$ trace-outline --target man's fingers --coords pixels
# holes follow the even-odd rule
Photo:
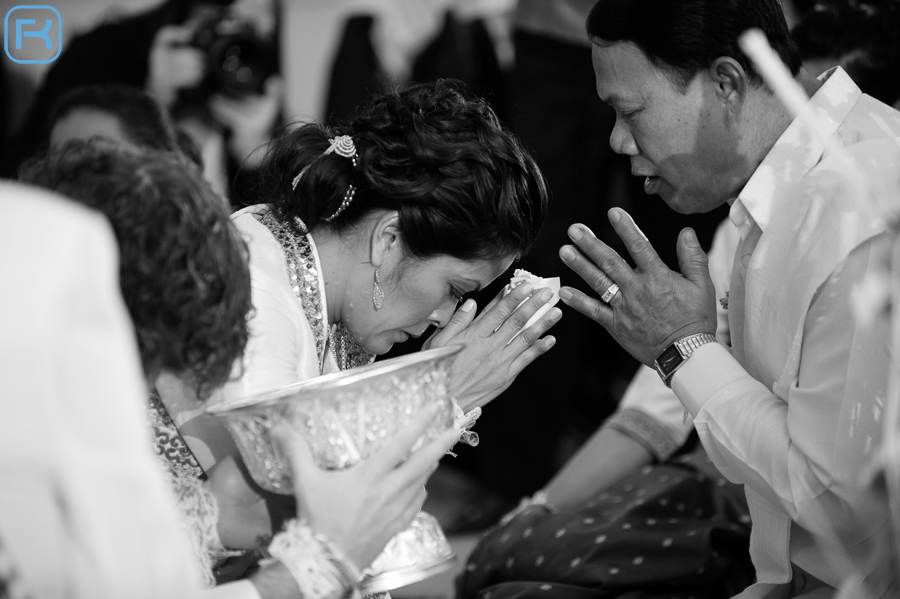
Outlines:
[[[599,268],[609,277],[621,285],[630,283],[636,275],[628,263],[614,250],[606,244],[595,237],[587,227],[581,224],[576,224],[569,227],[568,232],[569,236],[577,246],[577,252],[571,253],[564,253],[564,249],[572,246],[564,246],[560,251],[561,258],[577,272],[572,263],[579,266],[578,255],[592,264],[595,268]],[[582,275],[586,282],[591,283],[589,279]],[[594,288],[600,293],[605,290]]]
[[[592,260],[585,256],[576,246],[566,245],[560,249],[559,254],[566,265],[582,278],[598,295],[602,295],[614,281],[623,286],[627,285],[624,277],[615,278]],[[626,265],[629,270],[631,269]]]
[[[563,287],[560,291],[560,297],[564,303],[599,323],[611,331],[614,323],[614,316],[612,308],[598,298],[591,297],[576,289],[569,287]]]
[[[641,271],[648,272],[661,268],[667,268],[661,260],[652,245],[627,212],[619,208],[609,209],[608,216],[614,230],[624,243],[629,253],[634,260],[636,265]]]

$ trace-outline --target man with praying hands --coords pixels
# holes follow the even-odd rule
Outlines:
[[[609,142],[614,151],[631,157],[632,174],[645,178],[645,192],[660,195],[671,208],[682,213],[706,212],[727,202],[740,236],[727,295],[718,299],[709,276],[706,256],[689,228],[677,240],[681,274],[668,270],[630,216],[618,207],[609,211],[610,221],[632,256],[634,267],[578,223],[568,229],[573,244],[560,248],[561,259],[596,290],[596,298],[566,287],[559,293],[564,302],[601,323],[636,359],[657,370],[690,417],[711,459],[728,479],[744,484],[754,526],[750,545],[758,579],[740,597],[831,596],[847,579],[856,578],[871,597],[883,596],[890,581],[872,574],[872,558],[879,531],[888,523],[888,507],[859,480],[879,448],[890,360],[885,314],[872,314],[869,323],[857,319],[850,292],[881,271],[883,258],[892,241],[874,196],[898,199],[900,163],[900,113],[862,93],[839,66],[814,79],[802,70],[778,0],[600,0],[587,20],[599,97],[616,110],[617,121]],[[759,28],[810,99],[797,119],[776,97],[738,45],[738,37],[747,29]],[[716,341],[717,311],[727,310],[731,348]]]

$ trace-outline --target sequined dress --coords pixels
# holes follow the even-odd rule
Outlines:
[[[342,324],[329,325],[327,321],[327,304],[315,244],[302,222],[286,223],[276,218],[266,206],[254,206],[237,213],[233,218],[249,244],[254,312],[250,322],[251,333],[240,379],[229,383],[211,401],[226,402],[326,373],[371,363],[375,357],[355,342]],[[201,486],[206,477],[204,466],[178,431],[174,420],[185,421],[185,412],[169,412],[166,399],[153,392],[148,400],[148,412],[156,453],[167,473],[178,500],[184,527],[211,583],[217,564],[230,557],[240,556],[246,552],[230,552],[221,547],[216,530],[218,515],[215,499]]]
[[[275,217],[270,209],[255,215],[256,220],[265,226],[281,246],[285,256],[286,274],[292,290],[302,306],[308,323],[313,332],[319,364],[319,374],[324,374],[326,349],[326,345],[330,344],[334,353],[338,368],[342,370],[368,364],[374,360],[375,355],[368,352],[354,341],[342,323],[338,323],[327,330],[327,309],[324,291],[324,282],[322,278],[313,241],[302,221],[287,223]]]

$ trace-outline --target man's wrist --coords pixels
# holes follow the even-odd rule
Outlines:
[[[703,332],[688,335],[675,340],[658,355],[654,363],[657,372],[667,387],[671,387],[672,376],[680,369],[699,347],[708,343],[716,343],[717,339],[713,333]]]

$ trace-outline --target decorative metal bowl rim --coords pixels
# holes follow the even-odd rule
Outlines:
[[[457,565],[458,561],[456,553],[452,551],[449,554],[442,556],[432,563],[419,565],[393,570],[388,570],[364,578],[360,585],[360,591],[366,595],[384,593],[422,581],[447,571]]]
[[[276,404],[284,398],[305,391],[338,388],[354,384],[367,379],[379,376],[420,363],[452,356],[462,350],[465,345],[455,344],[442,347],[415,352],[371,364],[360,368],[331,373],[275,389],[251,395],[226,405],[220,403],[207,406],[204,413],[215,415],[219,415],[265,408]],[[300,397],[300,401],[313,399]]]

